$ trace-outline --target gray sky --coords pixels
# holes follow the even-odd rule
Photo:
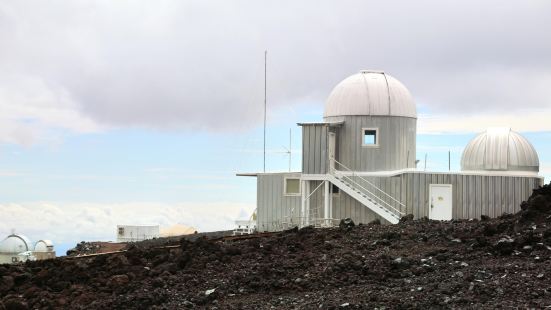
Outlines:
[[[520,110],[551,114],[551,1],[218,1],[39,1],[5,0],[0,3],[0,114],[11,116],[0,120],[0,141],[24,140],[34,131],[57,127],[79,132],[95,131],[105,127],[135,126],[159,129],[239,130],[259,124],[262,119],[263,74],[263,50],[268,49],[269,102],[271,107],[309,103],[323,104],[332,87],[342,79],[362,69],[383,69],[403,82],[413,94],[421,111],[427,110],[436,115],[515,114]]]

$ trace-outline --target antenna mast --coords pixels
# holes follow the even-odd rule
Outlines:
[[[264,87],[264,136],[263,161],[263,170],[265,173],[266,169],[266,105],[266,92],[267,88],[266,85],[267,77],[266,73],[267,69],[267,50],[265,50],[265,58]]]

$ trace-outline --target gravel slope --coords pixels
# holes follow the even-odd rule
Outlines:
[[[0,309],[53,308],[90,309],[133,308],[172,309],[191,308],[245,309],[294,308],[308,309],[331,308],[491,308],[530,307],[541,308],[551,305],[551,186],[547,185],[534,193],[519,213],[492,219],[443,222],[405,219],[398,225],[344,225],[340,228],[292,230],[252,239],[228,241],[214,241],[199,238],[193,241],[183,239],[170,248],[161,248],[156,244],[135,244],[126,253],[85,258],[61,259],[29,263],[21,266],[0,266]]]

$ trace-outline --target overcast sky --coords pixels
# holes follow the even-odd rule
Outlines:
[[[212,131],[249,129],[262,120],[263,50],[269,50],[269,102],[273,108],[310,102],[322,104],[332,87],[345,77],[362,69],[382,69],[397,77],[410,89],[420,106],[435,115],[507,114],[515,116],[517,111],[551,115],[551,38],[551,1],[181,1],[43,1],[3,0],[0,4],[0,135],[2,141],[30,143],[50,128],[64,128],[76,132],[88,132],[113,127],[135,126],[168,130],[203,130]]]
[[[342,79],[363,69],[381,69],[399,79],[414,94],[419,114],[418,132],[422,134],[459,133],[463,136],[420,139],[419,152],[453,149],[457,158],[471,135],[489,126],[504,125],[525,133],[530,131],[540,154],[543,171],[551,171],[551,159],[540,152],[551,148],[545,142],[551,128],[551,1],[168,1],[80,1],[76,0],[54,1],[0,0],[0,182],[3,187],[0,211],[29,210],[45,204],[63,210],[78,205],[105,211],[130,201],[151,202],[151,209],[180,208],[187,202],[222,205],[229,202],[232,212],[221,225],[228,227],[227,219],[254,208],[254,183],[226,179],[210,202],[196,199],[197,191],[181,181],[208,170],[217,177],[228,178],[237,169],[254,169],[259,162],[264,82],[264,51],[268,49],[268,100],[272,167],[285,169],[287,161],[280,150],[287,142],[288,128],[297,122],[321,119],[324,101],[333,87]],[[181,171],[160,189],[149,172]],[[24,223],[26,212],[11,211],[4,228],[11,223]],[[165,188],[188,188],[181,196]],[[192,223],[208,230],[216,225]],[[298,153],[293,166],[300,169]],[[86,191],[78,184],[86,179]],[[292,148],[301,149],[296,138]],[[65,211],[67,219],[75,214]],[[128,213],[114,212],[124,218]]]

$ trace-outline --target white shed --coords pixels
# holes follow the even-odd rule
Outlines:
[[[133,242],[146,240],[160,237],[160,229],[159,225],[117,225],[117,242]]]

